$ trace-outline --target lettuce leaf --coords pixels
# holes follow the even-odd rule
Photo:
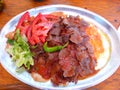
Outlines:
[[[30,69],[30,65],[34,65],[34,60],[33,62],[32,54],[29,48],[29,46],[27,42],[27,38],[24,37],[26,36],[22,36],[20,35],[20,31],[21,30],[17,29],[13,40],[9,40],[9,38],[7,43],[11,44],[9,48],[6,49],[8,53],[12,56],[12,60],[15,61],[17,67],[20,67],[24,65],[27,69]]]

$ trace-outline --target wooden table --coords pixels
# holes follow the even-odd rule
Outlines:
[[[117,28],[120,23],[120,0],[41,0],[38,2],[34,0],[4,0],[5,7],[3,11],[3,12],[0,13],[0,29],[2,29],[2,28],[6,23],[7,22],[13,17],[18,14],[28,9],[30,9],[36,7],[45,5],[58,4],[63,4],[72,5],[84,8],[92,11],[98,14],[99,14],[105,18],[109,21]],[[21,82],[16,79],[8,73],[7,73],[5,69],[0,65],[0,90],[33,90],[38,90]],[[120,90],[120,67],[112,76],[103,82],[99,84],[88,89],[86,90]]]

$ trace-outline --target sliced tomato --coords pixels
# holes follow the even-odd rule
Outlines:
[[[16,27],[16,28],[20,28],[18,27],[21,26],[25,20],[29,20],[30,17],[29,12],[25,12],[21,17]]]
[[[29,25],[30,17],[29,12],[25,12],[21,17],[16,27],[16,29],[20,29],[21,34],[26,34],[26,32],[30,24]]]
[[[44,43],[46,38],[47,37],[42,35],[39,37],[42,43]]]
[[[31,26],[32,26],[32,37],[33,39],[37,44],[40,40],[43,44],[44,43],[46,38],[47,34],[52,27],[54,23],[51,21],[47,20],[46,15],[43,15],[39,13],[35,18]],[[50,17],[49,16],[49,18],[50,18]]]
[[[29,27],[26,34],[28,40],[31,45],[34,45],[35,43],[32,37],[32,32],[31,34],[32,29],[30,25]]]
[[[58,17],[53,15],[47,14],[44,15],[40,13],[35,17],[30,17],[29,12],[27,12],[23,14],[23,17],[22,15],[16,27],[17,30],[19,27],[21,34],[25,34],[27,36],[28,40],[31,45],[34,45],[40,42],[44,43],[46,38],[49,31],[52,27],[55,22],[58,18]]]

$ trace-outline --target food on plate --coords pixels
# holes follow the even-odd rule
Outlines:
[[[99,29],[93,24],[86,21],[82,18],[78,16],[67,15],[62,12],[56,12],[49,14],[45,14],[39,13],[35,16],[30,16],[29,12],[25,12],[21,17],[16,26],[16,29],[13,31],[8,33],[6,36],[8,38],[7,43],[6,49],[8,53],[9,53],[17,68],[22,68],[24,67],[31,75],[35,81],[44,82],[51,80],[52,84],[56,86],[63,85],[63,86],[67,85],[68,82],[73,82],[77,84],[78,80],[84,79],[93,75],[97,73],[100,69],[104,67],[109,59],[110,55],[110,42],[108,37],[103,31]]]

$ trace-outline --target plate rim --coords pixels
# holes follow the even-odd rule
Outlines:
[[[8,21],[1,30],[0,35],[1,37],[1,33],[5,32],[3,31],[6,25],[7,25],[16,18],[21,16],[21,15],[27,11],[30,12],[31,10],[38,9],[42,9],[50,7],[52,8],[53,7],[63,7],[75,9],[80,10],[84,10],[84,11],[94,15],[98,17],[108,23],[115,31],[116,33],[116,28],[109,22],[104,18],[101,16],[93,12],[80,7],[73,6],[69,5],[58,4],[56,5],[49,5],[41,6],[29,9],[22,12],[18,14]],[[8,70],[4,65],[2,62],[2,59],[1,61],[0,59],[1,65],[4,67],[2,68],[6,68],[4,69],[14,77],[22,82],[31,86],[34,87],[34,86],[28,83],[24,82],[24,79],[23,81],[12,73],[13,72],[8,71]],[[78,86],[72,86],[68,87],[64,87],[56,88],[57,87],[47,88],[50,89],[72,89],[70,88],[76,89],[85,87],[88,88],[87,86],[80,87]],[[119,67],[116,67],[114,71],[114,72],[113,72],[110,74],[108,74],[110,75],[105,77],[105,79],[104,79],[101,81],[97,81],[97,83],[95,84],[91,84],[90,87],[95,85],[105,80],[106,78],[107,77],[107,78],[110,77],[117,69]],[[44,88],[44,89],[47,87],[35,87],[37,88],[41,89],[39,88]],[[1,56],[0,58],[1,59]]]

